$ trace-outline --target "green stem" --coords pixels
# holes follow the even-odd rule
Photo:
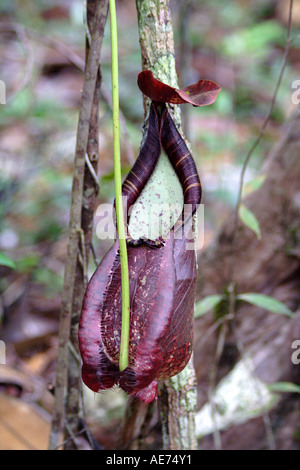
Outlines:
[[[111,38],[111,56],[112,78],[113,124],[114,169],[116,216],[120,252],[121,274],[122,298],[122,322],[120,348],[119,367],[122,372],[128,365],[129,328],[130,320],[129,276],[128,269],[128,265],[127,250],[125,232],[122,198],[121,166],[120,143],[119,110],[118,64],[118,52],[117,29],[116,9],[115,0],[109,0],[110,10]]]

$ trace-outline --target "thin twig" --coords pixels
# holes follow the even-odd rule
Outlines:
[[[268,412],[263,409],[262,414],[266,435],[268,446],[270,450],[276,450],[276,446],[275,439],[272,429],[270,418]],[[232,325],[233,330],[236,344],[241,358],[246,357],[245,349],[238,335],[237,329],[235,324],[235,320],[233,320]],[[258,385],[258,380],[251,366],[250,368],[250,373],[253,379],[253,381],[259,401],[262,403],[261,391]],[[248,358],[251,362],[252,367],[253,362],[251,356],[248,356]]]
[[[83,21],[85,29],[85,33],[88,45],[89,45],[90,47],[92,38],[91,34],[91,31],[89,25],[88,17],[88,13],[87,8],[88,10],[87,0],[84,0],[83,5]]]
[[[214,440],[215,450],[222,450],[222,441],[220,432],[217,426],[216,417],[216,408],[213,393],[214,388],[215,390],[216,382],[217,368],[223,351],[226,337],[227,329],[227,322],[223,322],[220,329],[216,346],[214,360],[211,369],[209,390],[208,392],[209,402],[211,406],[212,413],[212,417],[214,424],[213,436]]]
[[[99,192],[100,188],[100,186],[98,178],[92,165],[88,155],[86,152],[85,159],[86,159],[86,163],[93,179],[95,183],[96,187],[97,194]]]
[[[70,340],[69,343],[69,349],[77,363],[80,364],[81,364],[81,359],[79,355],[75,349],[72,343],[71,342]]]
[[[244,347],[239,337],[235,322],[236,316],[236,309],[235,311],[236,304],[235,289],[233,283],[231,283],[228,288],[229,298],[229,311],[232,318],[232,323],[231,323],[236,345],[240,355],[241,359],[246,356]],[[275,450],[276,446],[275,443],[275,439],[272,431],[271,424],[269,416],[267,412],[263,410],[262,413],[268,445],[270,450]],[[261,402],[261,392],[258,383],[257,378],[254,373],[251,366],[250,373],[254,382],[258,398]],[[251,357],[248,359],[252,361]]]
[[[81,228],[81,219],[83,199],[85,156],[87,149],[89,130],[89,124],[93,103],[94,92],[99,68],[102,37],[99,33],[98,27],[103,20],[103,7],[101,2],[98,2],[95,18],[91,45],[87,61],[78,125],[75,157],[70,220],[68,250],[68,256],[66,262],[64,282],[64,287],[62,295],[62,305],[59,330],[59,344],[58,359],[56,371],[55,402],[49,446],[50,449],[55,449],[58,445],[63,423],[65,408],[65,397],[68,362],[68,357],[71,320],[78,258],[79,240],[79,235]]]
[[[93,229],[93,221],[94,211],[97,200],[98,187],[86,162],[84,163],[82,154],[80,157],[84,168],[83,181],[83,189],[80,236],[78,248],[78,261],[74,281],[74,287],[73,300],[71,309],[72,315],[71,319],[70,340],[75,350],[79,355],[78,332],[78,326],[84,293],[88,280],[88,262]],[[67,388],[65,410],[65,421],[67,421],[73,434],[77,432],[80,428],[80,421],[83,414],[81,395],[82,384],[81,375],[81,363],[74,359],[74,354],[68,354],[68,371]],[[96,69],[92,70],[96,77],[94,88],[90,90],[92,94],[92,98],[91,111],[89,120],[86,124],[88,127],[88,134],[87,145],[84,157],[88,156],[95,173],[97,173],[99,154],[99,95],[102,81],[101,72],[100,62],[95,64]],[[99,39],[99,57],[104,34],[108,7],[108,0],[88,0],[87,5],[87,17],[90,29],[93,35],[96,33]],[[86,40],[85,62],[86,60],[85,74],[88,74],[88,66],[91,48]],[[65,448],[69,450],[74,449],[73,440],[66,444]],[[102,9],[97,20],[97,4]]]
[[[9,28],[5,23],[0,23],[0,30],[5,31],[11,31],[15,33],[21,44],[25,52],[26,58],[26,62],[25,66],[24,73],[21,85],[19,86],[17,90],[7,97],[7,103],[11,101],[23,90],[27,87],[31,80],[33,75],[34,55],[33,50],[29,40],[28,39],[28,35],[26,29],[21,25],[13,22],[13,27]]]
[[[33,29],[27,26],[26,27],[18,23],[14,22],[8,23],[0,22],[0,31],[8,31],[15,32],[23,30],[24,34],[25,34],[30,38],[58,52],[67,59],[80,70],[83,72],[85,64],[83,59],[69,47],[64,43],[58,39],[52,37],[44,34]]]
[[[221,325],[225,322],[234,319],[234,316],[229,314],[220,318],[212,324],[212,326],[208,329],[206,333],[203,337],[199,343],[199,350],[205,344],[211,334]]]
[[[130,140],[127,126],[126,122],[126,118],[120,108],[120,116],[119,114],[121,128],[122,130],[122,145],[124,145],[126,149],[126,154],[128,162],[132,166],[135,160],[133,149]],[[106,85],[103,82],[101,89],[101,95],[104,101],[106,102],[110,109],[112,109],[112,102],[111,93]]]
[[[86,247],[84,230],[82,229],[80,229],[80,242],[81,240],[80,247],[80,251],[82,258],[83,279],[84,281],[84,290],[86,289],[88,282],[88,259],[86,251]]]
[[[62,447],[67,443],[71,441],[72,440],[74,442],[75,437],[80,435],[84,433],[85,431],[85,429],[83,429],[75,433],[71,436],[60,443],[55,449],[56,450],[57,450]]]
[[[85,61],[70,47],[57,38],[54,38],[17,23],[6,23],[0,22],[0,31],[11,31],[16,32],[21,30],[30,38],[58,52],[83,73],[85,69]],[[130,141],[126,118],[121,108],[120,111],[120,122],[122,133],[122,144],[126,150],[126,156],[129,164],[133,165],[135,158],[133,148]],[[102,82],[100,95],[109,108],[112,109],[112,104],[111,93],[107,86]],[[9,97],[8,101],[12,99],[22,89],[31,81],[24,78],[22,85],[13,96]],[[26,71],[29,67],[29,64],[33,66],[33,60],[28,60],[26,66]],[[28,71],[25,72],[25,77],[28,77]]]
[[[230,282],[233,282],[234,274],[234,269],[236,249],[236,238],[238,222],[239,212],[241,204],[244,183],[244,179],[247,168],[254,151],[260,142],[264,134],[272,114],[275,104],[286,66],[289,51],[291,43],[292,10],[293,8],[293,0],[290,0],[289,9],[289,13],[286,44],[279,76],[277,81],[268,112],[260,129],[258,136],[249,150],[244,161],[241,172],[239,188],[237,201],[234,213],[233,228],[231,246],[231,259],[229,273]]]
[[[241,204],[244,183],[244,179],[247,168],[254,151],[260,142],[264,134],[272,114],[276,102],[277,96],[282,80],[286,66],[289,51],[292,40],[291,36],[292,20],[293,0],[290,0],[289,7],[289,12],[286,44],[279,76],[277,81],[268,112],[260,129],[258,136],[249,150],[244,161],[241,172],[238,196],[234,214],[230,261],[229,274],[229,286],[228,288],[230,309],[229,314],[232,318],[235,335],[236,343],[239,351],[242,357],[244,350],[238,338],[234,321],[235,319],[235,290],[234,271],[236,251],[236,241],[237,231],[239,212]],[[271,427],[269,416],[267,412],[263,411],[263,417],[269,448],[271,449],[275,449],[275,442]],[[251,373],[256,381],[257,380],[254,375]]]
[[[91,251],[93,256],[94,262],[96,266],[97,268],[99,264],[99,259],[97,257],[95,250],[94,244],[92,242],[91,245]]]

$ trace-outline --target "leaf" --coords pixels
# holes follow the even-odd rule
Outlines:
[[[257,57],[262,57],[268,53],[270,45],[275,42],[279,44],[284,34],[281,26],[277,21],[271,20],[266,20],[238,31],[234,31],[232,34],[227,35],[220,45],[222,51],[227,55],[235,57],[252,54],[250,55]]]
[[[153,73],[149,70],[145,70],[138,75],[138,86],[143,93],[153,101],[160,102],[178,104],[189,103],[196,107],[209,105],[215,102],[221,89],[219,85],[209,80],[200,80],[194,84],[182,89],[176,89],[162,82],[154,77]]]
[[[1,434],[0,450],[47,450],[50,430],[49,415],[33,404],[17,398],[2,394],[0,396],[0,413],[1,417],[0,426],[0,436]]]
[[[38,265],[39,264],[40,256],[36,253],[28,253],[25,257],[21,258],[18,259],[16,263],[16,268],[18,272],[30,272],[34,270]]]
[[[0,265],[6,266],[11,268],[14,269],[16,268],[15,262],[4,254],[2,253],[0,253]]]
[[[241,204],[239,211],[239,214],[240,218],[245,225],[256,233],[258,239],[261,239],[261,235],[260,226],[258,221],[256,217],[253,213],[253,212],[248,209],[245,205]]]
[[[266,175],[261,174],[251,180],[245,184],[243,191],[243,196],[246,196],[258,190],[263,184],[266,178]]]
[[[275,383],[268,385],[269,390],[273,391],[273,392],[292,393],[299,393],[300,395],[300,386],[296,384],[289,382],[279,382]]]
[[[195,308],[195,313],[194,318],[198,318],[202,316],[206,313],[208,312],[218,305],[223,298],[223,296],[221,295],[210,295],[205,297],[201,300],[202,301],[197,302]]]
[[[286,315],[290,317],[294,317],[294,313],[284,304],[276,299],[270,296],[262,294],[254,293],[246,293],[237,295],[237,299],[245,301],[251,304],[265,309],[273,313],[281,314]]]

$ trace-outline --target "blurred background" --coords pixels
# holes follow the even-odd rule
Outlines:
[[[0,79],[6,84],[6,103],[0,106],[0,340],[5,342],[6,365],[0,365],[0,449],[42,449],[47,447],[53,396],[51,391],[54,381],[58,339],[57,335],[66,248],[73,166],[78,115],[83,77],[85,34],[83,19],[83,2],[75,0],[2,0],[0,8]],[[184,87],[204,77],[221,84],[222,90],[215,104],[208,107],[183,109],[184,130],[190,142],[203,186],[205,210],[205,248],[209,244],[236,203],[241,167],[248,150],[256,137],[267,113],[281,68],[285,45],[289,2],[284,0],[215,0],[183,1],[171,0],[179,85]],[[137,155],[140,143],[143,112],[142,96],[135,82],[141,66],[135,1],[117,0],[119,37],[120,105],[123,114],[122,135],[122,163],[125,176]],[[282,125],[296,108],[291,99],[293,82],[300,79],[300,37],[292,43],[283,79],[266,133],[255,151],[246,174],[246,182],[258,176],[266,155],[281,136]],[[100,186],[99,203],[112,202],[114,195],[111,110],[110,105],[110,36],[107,28],[102,51],[103,89],[100,104],[100,150],[99,173]],[[116,428],[123,414],[126,401],[122,393],[116,391],[96,397],[87,395],[86,411],[93,434],[104,447],[113,448]],[[295,37],[300,25],[300,0],[294,0],[293,26]],[[99,260],[107,250],[108,242],[102,242],[94,235],[94,246]],[[155,446],[159,437],[149,435],[148,446]],[[91,259],[91,274],[95,268]]]

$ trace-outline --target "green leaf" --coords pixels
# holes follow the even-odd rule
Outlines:
[[[198,318],[202,316],[206,313],[208,312],[218,305],[223,298],[223,296],[221,295],[210,295],[205,297],[201,300],[202,301],[197,302],[195,308],[195,313],[194,318]]]
[[[286,315],[290,317],[294,317],[294,313],[284,304],[276,299],[270,296],[262,294],[254,293],[246,293],[237,295],[237,299],[245,301],[251,304],[265,309],[273,313],[281,314]]]
[[[300,386],[296,384],[289,382],[279,382],[275,383],[268,385],[269,390],[273,391],[274,392],[293,393],[299,393],[300,395]]]
[[[16,268],[18,272],[28,272],[26,273],[33,271],[38,265],[40,260],[40,256],[36,253],[28,253],[25,257],[21,258],[16,261]]]
[[[243,189],[243,196],[246,196],[258,190],[263,184],[267,176],[262,174],[257,176],[245,184],[244,188]]]
[[[16,268],[16,266],[13,260],[6,256],[5,254],[1,253],[0,254],[0,265],[6,266],[11,268],[14,269]]]
[[[233,33],[226,35],[225,39],[223,39],[220,45],[222,52],[233,57],[240,57],[244,55],[259,57],[263,57],[267,54],[272,43],[280,44],[284,33],[281,25],[276,20],[266,20],[250,26],[246,28],[238,30],[234,30]]]
[[[239,211],[239,214],[240,218],[245,225],[256,233],[258,239],[261,239],[261,235],[260,226],[258,221],[256,217],[253,213],[253,212],[248,209],[245,205],[241,204]]]

